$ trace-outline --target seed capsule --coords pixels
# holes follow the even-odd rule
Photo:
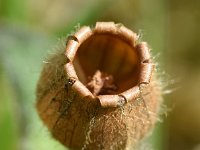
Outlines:
[[[81,28],[73,35],[68,39],[66,47],[58,54],[48,60],[50,62],[44,66],[37,88],[37,108],[39,115],[50,131],[55,138],[67,147],[74,149],[106,150],[129,149],[134,148],[140,139],[144,137],[153,126],[156,120],[161,97],[161,92],[154,70],[154,65],[151,59],[148,46],[146,42],[138,43],[136,34],[122,25],[116,24],[112,22],[97,22],[95,27],[92,29],[86,26]]]

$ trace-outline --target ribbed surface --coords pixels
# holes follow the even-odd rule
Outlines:
[[[161,97],[161,91],[150,61],[148,50],[146,44],[138,48],[135,39],[129,41],[134,34],[124,27],[116,25],[113,23],[99,23],[92,32],[86,27],[79,30],[74,38],[77,43],[71,47],[78,47],[75,51],[71,51],[70,46],[67,46],[68,51],[64,54],[64,49],[58,54],[47,61],[51,62],[45,65],[38,83],[37,92],[37,109],[40,116],[55,138],[67,147],[74,149],[103,150],[122,150],[134,148],[139,140],[144,137],[154,124],[156,120]],[[88,82],[88,77],[93,75],[98,69],[112,75],[119,89],[113,94],[96,96],[91,93],[86,86]],[[129,35],[128,40],[120,34],[118,37],[118,33],[124,31],[124,35]],[[140,50],[143,47],[147,49],[144,53]],[[84,33],[88,36],[86,39]],[[79,43],[81,41],[84,43]],[[69,42],[69,44],[74,42]],[[145,60],[145,62],[140,61]],[[77,75],[79,79],[75,76]]]

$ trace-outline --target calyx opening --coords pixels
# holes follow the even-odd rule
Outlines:
[[[135,47],[131,44],[124,39],[127,37],[123,37],[123,38],[116,34],[108,33],[94,33],[82,43],[80,45],[77,50],[73,63],[77,75],[80,81],[95,95],[104,95],[119,94],[135,86],[139,83],[140,67],[140,58],[138,53]]]

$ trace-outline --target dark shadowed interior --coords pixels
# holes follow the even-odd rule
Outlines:
[[[74,66],[80,81],[86,85],[94,74],[98,70],[113,76],[117,89],[113,94],[118,94],[134,86],[138,83],[140,71],[139,68],[140,63],[138,54],[135,48],[131,46],[131,45],[121,38],[115,35],[107,34],[94,34],[81,44],[79,48],[75,57]],[[109,94],[108,92],[104,94]]]

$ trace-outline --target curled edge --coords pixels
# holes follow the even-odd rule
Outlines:
[[[81,28],[73,35],[75,37],[68,41],[66,48],[66,55],[70,62],[71,63],[69,63],[65,65],[65,70],[68,76],[72,78],[77,78],[76,82],[72,85],[73,90],[77,92],[83,97],[88,97],[88,96],[94,99],[98,98],[100,102],[102,107],[117,107],[137,98],[139,96],[140,92],[139,85],[142,84],[149,84],[150,82],[154,66],[150,61],[151,56],[150,55],[148,46],[146,42],[142,42],[136,45],[137,40],[138,38],[137,34],[136,34],[124,26],[120,24],[116,24],[113,22],[97,22],[95,27],[92,31],[90,27],[85,26]],[[117,35],[126,41],[138,51],[141,63],[141,69],[139,81],[139,84],[128,90],[119,94],[120,95],[100,95],[96,97],[88,90],[88,88],[79,81],[75,71],[72,63],[73,61],[79,46],[88,38],[95,33],[107,33],[115,35]]]

